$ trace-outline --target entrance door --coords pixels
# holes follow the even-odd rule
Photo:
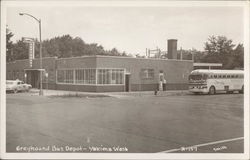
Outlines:
[[[32,88],[39,88],[39,77],[40,75],[38,70],[26,70],[27,78],[27,82],[25,82],[32,85]]]
[[[128,92],[129,92],[130,88],[130,76],[131,75],[127,74],[125,76],[125,91]]]

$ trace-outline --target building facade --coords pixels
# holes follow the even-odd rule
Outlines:
[[[169,90],[188,89],[188,77],[193,68],[193,61],[189,60],[177,60],[177,39],[170,39],[168,42],[168,53],[167,55],[168,59],[156,58],[142,58],[106,56],[90,56],[67,58],[61,58],[51,57],[42,59],[42,70],[40,67],[40,63],[39,59],[33,59],[31,64],[31,60],[18,60],[13,62],[7,63],[7,67],[6,76],[8,80],[12,80],[19,79],[30,84],[35,88],[40,88],[40,74],[42,71],[42,80],[43,88],[47,89],[64,90],[81,91],[92,92],[139,91],[162,90]]]
[[[50,57],[52,58],[43,58],[43,69],[39,69],[39,59],[34,59],[31,68],[29,65],[29,60],[18,60],[7,64],[6,76],[8,80],[20,79],[30,84],[35,88],[39,88],[40,80],[40,72],[43,72],[43,88],[47,89],[66,90],[78,91],[97,92],[129,91],[146,91],[158,89],[161,89],[161,84],[165,84],[167,90],[187,89],[189,73],[193,70],[193,62],[186,60],[140,58],[124,57],[102,56],[87,56],[85,57],[61,58]]]

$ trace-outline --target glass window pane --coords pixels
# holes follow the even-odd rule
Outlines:
[[[119,83],[118,82],[118,70],[115,70],[115,84]]]
[[[75,83],[78,84],[84,84],[84,82],[83,79],[84,81],[83,76],[83,71],[85,70],[81,69],[77,69],[76,71],[75,69]]]
[[[89,84],[89,70],[87,68],[85,71],[85,80],[86,84]]]
[[[124,70],[122,69],[98,69],[97,72],[97,84],[123,84],[124,82]],[[95,76],[95,70],[93,75]]]
[[[102,84],[102,69],[98,69],[97,75],[98,73],[97,77],[98,75],[98,81],[97,82],[98,84]]]
[[[73,76],[73,72],[75,71],[71,70],[58,70],[57,73],[57,82],[62,83],[73,83],[74,77]]]
[[[154,78],[154,69],[142,69],[141,72],[141,78],[146,79],[150,78]]]
[[[115,81],[116,77],[115,76],[116,70],[112,69],[112,75],[110,76],[112,76],[111,80],[111,84],[115,84]]]
[[[96,69],[91,69],[91,84],[95,84],[96,82]]]

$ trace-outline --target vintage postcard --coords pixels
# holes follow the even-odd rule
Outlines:
[[[1,4],[1,159],[167,159],[249,159],[249,1],[112,1],[11,1],[3,0]]]

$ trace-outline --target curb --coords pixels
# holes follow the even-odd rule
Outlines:
[[[82,92],[70,91],[52,90],[44,90],[44,96],[53,97],[75,97],[113,97],[117,98],[130,97],[154,96],[174,96],[174,95],[178,96],[185,95],[190,92],[187,91],[189,90],[178,90],[164,91],[160,91],[155,95],[154,91],[133,92],[106,92],[102,93],[90,92]],[[35,96],[39,94],[39,90],[30,90],[29,94],[30,93]]]

